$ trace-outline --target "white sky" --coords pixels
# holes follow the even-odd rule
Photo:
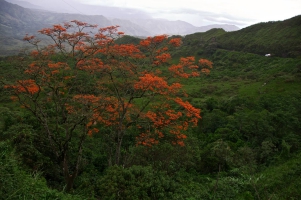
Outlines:
[[[60,7],[60,6],[72,9],[74,8],[78,11],[80,11],[85,14],[89,14],[83,7],[77,6],[77,3],[93,5],[97,5],[115,7],[119,7],[131,9],[138,9],[155,18],[164,18],[170,20],[179,20],[186,21],[196,26],[200,26],[212,24],[231,24],[239,26],[241,28],[257,23],[262,22],[284,20],[301,14],[301,0],[221,0],[25,0],[37,5],[44,5]],[[91,12],[90,14],[96,14]]]

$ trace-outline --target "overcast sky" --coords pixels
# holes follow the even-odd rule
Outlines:
[[[196,26],[202,26],[212,24],[231,24],[239,26],[241,28],[257,23],[262,22],[284,20],[301,14],[301,0],[220,0],[25,0],[37,5],[47,5],[48,7],[65,8],[70,11],[79,12],[83,14],[96,14],[95,10],[90,12],[85,8],[78,5],[83,4],[96,5],[114,7],[121,7],[126,9],[131,12],[136,12],[137,15],[132,15],[138,17],[140,13],[144,17],[149,16],[156,18],[162,18],[170,20],[179,20],[186,21]]]

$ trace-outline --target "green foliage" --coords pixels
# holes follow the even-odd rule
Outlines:
[[[158,172],[154,170],[150,167],[134,166],[125,169],[120,166],[114,166],[107,169],[106,173],[98,182],[99,188],[98,195],[104,199],[130,199],[128,200],[137,199],[172,199],[173,191],[175,190],[175,186],[172,179],[166,173],[162,172]]]
[[[227,32],[222,29],[215,28],[205,32],[196,33],[188,35],[186,35],[183,39],[183,45],[181,53],[180,52],[181,55],[189,52],[193,55],[198,56],[207,56],[213,54],[216,50],[218,44],[216,39]]]
[[[300,32],[301,34],[300,22],[301,24],[301,16],[297,16],[283,21],[273,22],[261,23],[250,26],[245,28],[238,31],[226,33],[217,38],[218,44],[218,48],[255,53],[263,56],[268,53],[272,54],[272,56],[295,57],[300,57],[301,55],[300,43],[301,39]]]
[[[140,43],[141,39],[139,38],[128,35],[124,35],[123,37],[117,39],[116,42],[118,44],[133,44],[138,45]]]
[[[265,169],[262,173],[262,178],[257,181],[256,184],[259,194],[262,199],[300,199],[301,195],[300,186],[301,188],[301,172],[300,168],[301,160],[301,154],[299,153],[287,161],[283,160],[279,160],[275,165]]]
[[[213,40],[211,39],[217,37],[226,33],[227,32],[223,30],[225,29],[215,28],[213,29],[211,29],[205,32],[201,32],[188,35],[183,39],[183,45],[188,45],[192,46],[198,43],[195,42],[198,41],[199,41],[199,45],[200,44],[204,43],[211,40]]]
[[[3,142],[3,140],[0,144],[0,193],[1,199],[47,199],[51,200],[58,199],[66,200],[70,199],[83,199],[82,197],[73,195],[73,196],[62,193],[51,189],[47,186],[45,178],[43,178],[42,173],[38,171],[34,171],[30,173],[23,170],[18,164],[15,154],[12,149],[8,142]]]
[[[219,50],[222,49],[226,50],[243,52],[247,54],[252,53],[264,56],[269,53],[273,57],[289,57],[296,58],[301,56],[300,42],[301,40],[300,34],[301,30],[299,26],[301,22],[301,15],[283,21],[271,22],[255,24],[237,31],[230,32],[226,32],[222,29],[212,29],[206,32],[187,35],[183,38],[183,46],[180,51],[177,52],[177,55],[182,55],[189,54],[197,56],[211,56]]]

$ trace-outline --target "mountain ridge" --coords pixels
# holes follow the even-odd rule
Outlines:
[[[227,31],[232,31],[237,30],[240,28],[234,25],[230,27],[228,25],[220,24],[216,24],[214,25],[197,27],[187,22],[181,21],[180,20],[174,21],[158,19],[150,18],[134,18],[130,19],[126,18],[119,18],[113,17],[112,19],[106,16],[106,11],[105,14],[99,14],[104,17],[112,23],[109,25],[117,25],[113,23],[117,21],[119,22],[120,30],[130,35],[135,36],[152,36],[161,34],[165,34],[176,35],[174,34],[184,35],[193,33],[197,31],[206,31],[212,28],[223,28]],[[93,15],[75,14],[69,14],[77,18],[77,20],[81,20],[78,18],[85,18],[87,23],[93,23],[95,16],[99,15]],[[36,8],[39,7],[29,3],[24,3],[24,1],[16,0],[6,0],[7,3],[9,3],[8,1],[16,3],[18,5],[27,5],[27,9],[30,9],[30,6],[32,6],[32,12],[37,12]],[[60,15],[63,13],[56,13],[50,12],[54,15]],[[115,8],[117,12],[121,12],[119,8]],[[104,26],[107,24],[97,24],[100,26]],[[43,10],[39,9],[40,12],[48,12]],[[65,12],[65,16],[69,15]],[[58,23],[61,23],[64,18]],[[5,0],[1,0],[2,3]]]

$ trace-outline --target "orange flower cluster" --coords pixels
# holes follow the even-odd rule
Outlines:
[[[75,100],[78,102],[79,102],[85,105],[90,104],[96,104],[100,99],[100,97],[96,97],[95,95],[76,95],[72,98]]]
[[[140,45],[144,47],[148,47],[151,43],[151,40],[144,39],[146,40],[141,40],[140,43]]]
[[[196,59],[192,56],[187,57],[183,58],[184,57],[180,58],[180,64],[185,66],[189,66],[194,64],[195,60]]]
[[[83,111],[86,112],[90,112],[89,118],[89,121],[86,126],[89,129],[88,134],[92,134],[98,132],[98,129],[91,129],[95,123],[100,123],[106,126],[111,126],[117,123],[118,111],[118,107],[115,103],[112,103],[116,101],[108,97],[104,98],[100,96],[90,95],[76,95],[72,98],[76,103],[71,106],[72,105],[66,104],[65,105],[66,110],[70,114],[76,114]],[[88,108],[88,110],[85,109]]]
[[[40,54],[39,53],[37,50],[33,50],[31,53],[31,56],[36,57]]]
[[[190,122],[194,121],[193,120],[187,121],[182,121],[182,123],[180,118],[183,116],[183,113],[179,111],[172,110],[168,104],[165,105],[162,105],[162,109],[168,109],[162,112],[154,111],[148,111],[145,115],[145,117],[149,119],[153,125],[155,129],[154,133],[149,132],[145,133],[142,134],[143,138],[163,138],[164,136],[163,131],[168,132],[175,137],[172,142],[172,143],[176,145],[184,146],[185,145],[184,141],[187,137],[188,136],[182,133],[187,130]],[[137,138],[139,144],[150,146],[153,145],[150,141],[141,139],[141,136]]]
[[[177,112],[173,110],[168,110],[164,113],[157,113],[150,111],[147,112],[145,116],[149,119],[150,119],[152,123],[153,123],[156,128],[161,128],[166,127],[170,125],[180,118],[182,115],[182,113],[181,112]]]
[[[40,73],[41,74],[45,74],[45,72],[41,70],[41,68],[38,64],[34,62],[35,63],[31,63],[28,67],[24,72],[24,73],[31,74],[36,74]]]
[[[75,111],[74,107],[67,103],[64,104],[66,110],[68,113],[69,114],[75,113]]]
[[[170,44],[175,47],[177,47],[181,46],[182,40],[181,42],[181,38],[174,38],[170,40],[169,43]]]
[[[194,107],[188,102],[184,102],[181,98],[178,97],[173,100],[179,105],[184,108],[186,112],[186,116],[189,117],[191,117],[191,123],[192,121],[195,126],[196,126],[199,118],[200,120],[201,118],[200,113],[200,109],[198,109]]]
[[[168,116],[169,120],[170,121],[174,121],[179,119],[182,115],[182,113],[181,112],[177,112],[173,110],[170,109],[168,110],[164,113]]]
[[[146,117],[150,119],[154,124],[156,127],[161,127],[165,126],[164,118],[162,116],[158,116],[157,113],[151,112],[153,111],[149,111],[146,113]]]
[[[152,38],[152,42],[156,43],[159,44],[157,43],[162,43],[163,41],[167,39],[168,36],[164,34],[165,35],[159,35]]]
[[[171,73],[175,76],[173,77],[189,78],[190,74],[186,73],[184,70],[183,65],[172,65],[172,66],[168,68],[170,72],[173,72]]]
[[[157,56],[156,57],[157,61],[156,59],[154,62],[155,65],[159,65],[163,63],[165,63],[171,59],[171,55],[168,53],[165,53],[161,54]]]
[[[90,73],[94,73],[103,69],[104,67],[104,63],[98,58],[91,58],[93,59],[85,60],[80,60],[77,64],[78,69],[90,72]]]
[[[118,120],[117,120],[121,111],[120,112],[120,107],[118,106],[118,102],[116,98],[106,97],[98,97],[100,98],[98,104],[95,104],[95,108],[93,111],[93,117],[91,118],[91,122],[92,121],[98,122],[106,126],[113,126],[114,124],[118,124]],[[133,105],[129,104],[124,104],[124,107],[129,108]]]
[[[132,44],[127,44],[117,45],[117,44],[113,46],[111,50],[111,54],[113,54],[115,56],[129,57],[136,58],[142,58],[144,57],[140,50],[138,49],[136,45]]]
[[[187,58],[182,58],[180,59],[180,63],[176,65],[171,65],[173,66],[169,67],[169,71],[175,76],[173,77],[179,77],[183,78],[196,77],[200,75],[200,74],[199,70],[198,72],[199,66],[195,65],[195,58],[193,57],[185,57]],[[205,74],[207,75],[210,73],[210,69],[208,68],[212,68],[213,63],[210,61],[206,59],[201,59],[200,58],[199,63],[203,68],[200,71]]]
[[[175,140],[177,141],[173,141],[172,144],[181,146],[185,146],[185,145],[184,141],[180,140]]]
[[[91,128],[93,129],[89,129],[87,134],[90,136],[91,136],[95,133],[98,133],[99,131],[99,129],[95,128]]]
[[[54,30],[51,28],[45,28],[38,31],[38,32],[42,34],[50,36],[50,35],[54,33]]]
[[[168,38],[167,35],[160,35],[153,37],[149,37],[145,39],[140,41],[140,45],[143,47],[148,47],[152,44],[157,45],[161,43],[167,39]]]
[[[53,25],[53,28],[52,28],[54,32],[65,32],[67,29],[64,27],[60,25]]]
[[[211,74],[210,73],[210,70],[206,68],[202,68],[204,69],[201,69],[201,72],[207,75]]]
[[[164,78],[150,74],[145,74],[141,77],[139,77],[139,81],[138,81],[134,84],[134,88],[137,90],[147,91],[147,90],[151,91],[156,92],[163,95],[169,94],[173,94],[179,91],[180,88],[182,88],[182,85],[179,83],[174,83],[170,85],[164,80]]]
[[[169,71],[176,77],[186,78],[199,76],[199,74],[196,70],[198,69],[198,66],[196,65],[194,65],[195,59],[194,57],[187,57],[185,58],[180,58],[180,63],[177,65],[171,65],[173,66],[169,67]]]
[[[29,36],[27,33],[26,35],[23,39],[23,40],[28,41],[32,40],[36,37],[34,36]]]
[[[161,48],[157,50],[156,49],[156,54],[159,55],[160,53],[164,53],[164,52],[168,51],[168,47],[164,47],[162,48]]]
[[[70,68],[67,63],[61,62],[53,63],[51,62],[49,63],[48,64],[49,69],[53,70],[57,70],[63,68],[65,68],[65,70],[71,69]]]
[[[135,83],[134,88],[138,90],[147,90],[156,91],[154,90],[162,91],[162,92],[169,87],[167,83],[163,78],[150,74],[144,74],[144,76],[138,78],[140,79],[139,81]]]
[[[102,28],[99,29],[99,33],[95,35],[97,39],[98,38],[101,39],[104,35],[107,39],[107,36],[114,35],[114,34],[119,32],[118,31],[119,26],[110,26]],[[120,33],[119,35],[121,35]]]
[[[177,129],[170,130],[170,133],[176,136],[175,137],[174,141],[172,141],[172,144],[181,146],[185,146],[184,139],[188,138],[187,137],[187,135],[181,133],[181,130],[184,130],[180,127]]]
[[[206,67],[212,68],[213,67],[213,63],[210,61],[206,59],[201,59],[203,58],[199,59],[199,64],[203,66],[208,66]]]
[[[17,93],[27,93],[32,95],[40,91],[40,89],[39,87],[34,80],[30,79],[28,80],[19,80],[16,85],[5,85],[4,88],[8,88],[15,89],[13,90]]]
[[[150,134],[142,133],[139,135],[140,136],[136,138],[137,141],[137,145],[143,145],[149,147],[153,146],[154,145],[159,143],[159,141],[152,137],[150,137]]]
[[[56,63],[52,62],[44,63],[38,62],[34,62],[30,64],[29,63],[28,67],[24,71],[24,73],[31,75],[39,79],[39,82],[41,87],[45,86],[45,84],[50,83],[60,84],[60,86],[64,85],[64,81],[74,77],[68,75],[70,74],[66,71],[70,71],[71,69],[67,63],[63,62],[58,62]]]
[[[77,26],[82,27],[97,27],[97,25],[92,25],[85,22],[83,22],[76,20],[72,20],[71,22],[75,23]],[[68,23],[65,23],[65,27],[67,25],[68,27]]]
[[[201,72],[207,75],[211,72],[210,71],[211,68],[213,68],[213,63],[210,61],[206,59],[199,59],[199,63],[203,68],[202,67]],[[210,69],[208,69],[209,67]]]

